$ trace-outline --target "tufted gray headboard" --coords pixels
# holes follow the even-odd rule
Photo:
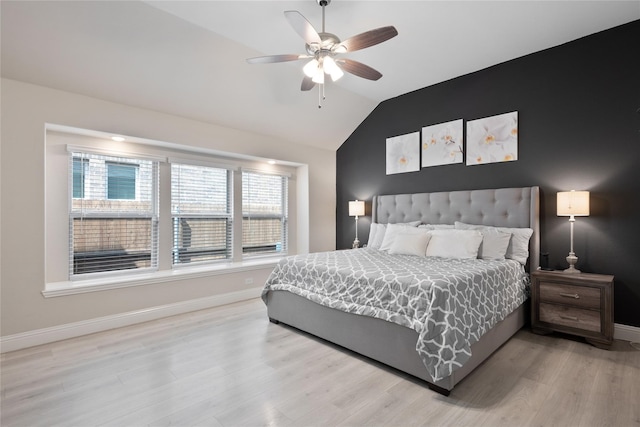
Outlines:
[[[372,221],[379,223],[399,223],[419,220],[426,224],[453,224],[457,221],[471,224],[488,225],[504,227],[525,227],[534,229],[530,241],[529,272],[537,269],[539,265],[540,241],[539,218],[539,186],[532,187],[510,188],[407,194],[374,196],[372,208]]]

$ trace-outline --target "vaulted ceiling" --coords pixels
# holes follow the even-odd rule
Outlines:
[[[566,42],[640,18],[640,1],[361,1],[333,0],[326,10],[326,30],[343,39],[377,27],[394,25],[400,34],[390,41],[347,55],[380,71],[384,76],[375,82],[348,75],[335,83],[327,84],[323,108],[318,108],[318,91],[300,92],[303,61],[273,64],[248,65],[245,58],[282,53],[304,53],[304,43],[284,18],[284,10],[299,10],[320,32],[322,11],[315,0],[285,1],[1,1],[2,76],[18,80],[257,133],[335,151],[380,102],[396,96]]]

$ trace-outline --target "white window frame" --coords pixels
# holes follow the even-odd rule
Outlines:
[[[142,274],[158,270],[158,246],[159,208],[158,204],[159,196],[159,160],[132,154],[100,151],[96,152],[90,148],[71,146],[67,146],[69,159],[67,172],[68,176],[68,202],[69,236],[68,250],[69,256],[69,281],[88,280],[103,277],[121,276]],[[111,218],[150,219],[150,265],[146,267],[141,267],[129,269],[118,269],[95,272],[75,273],[74,235],[74,221],[84,218],[88,219],[97,218],[107,219]],[[151,161],[151,198],[150,202],[151,210],[145,213],[135,213],[123,211],[103,212],[80,211],[73,208],[74,190],[73,164],[76,159],[88,160],[87,170],[91,169],[91,162],[95,156],[104,156],[126,160],[131,160],[132,165],[137,165],[135,187],[136,199],[140,198],[139,177],[139,167],[140,161]],[[108,198],[108,165],[111,160],[99,160],[104,162],[103,173],[100,177],[103,181],[100,191],[104,193],[104,200],[119,200]],[[86,181],[92,179],[87,175],[83,184],[83,196],[80,200],[84,199],[89,191],[89,198],[93,189],[92,185],[87,186]]]
[[[199,278],[262,269],[276,265],[283,253],[251,258],[242,255],[242,221],[233,221],[233,257],[226,262],[212,264],[174,267],[171,261],[172,240],[171,235],[170,176],[170,163],[177,156],[194,164],[220,166],[233,171],[234,179],[232,185],[234,192],[233,217],[242,218],[241,194],[242,186],[240,171],[244,169],[289,176],[287,236],[289,237],[288,254],[296,254],[298,245],[305,254],[308,250],[308,165],[288,162],[274,166],[266,163],[269,159],[193,147],[172,143],[128,137],[126,143],[113,144],[110,134],[64,126],[47,124],[45,206],[45,285],[42,293],[46,298],[135,286],[190,280]],[[68,202],[72,197],[72,185],[68,180],[69,153],[72,149],[111,156],[146,158],[159,161],[159,204],[158,225],[160,235],[158,241],[158,267],[156,271],[140,272],[124,271],[112,274],[96,274],[90,277],[78,277],[71,281],[69,275],[68,259],[69,245],[69,225]],[[63,182],[60,177],[61,170],[65,170]],[[296,185],[297,177],[301,180],[302,186]],[[303,215],[297,220],[298,211]],[[61,212],[60,207],[68,207]]]
[[[275,219],[280,220],[281,226],[280,248],[276,247],[275,251],[259,251],[255,252],[247,251],[244,242],[242,244],[243,258],[251,258],[275,256],[284,256],[288,254],[289,236],[288,230],[289,226],[288,215],[288,189],[289,175],[285,174],[259,171],[248,169],[242,169],[243,191],[242,197],[243,213],[242,221],[244,226],[245,220],[258,219]],[[265,214],[244,212],[244,202],[246,199],[244,192],[244,173],[256,175],[276,177],[280,179],[281,193],[282,196],[280,201],[281,209],[281,214]]]
[[[170,194],[172,207],[171,217],[172,227],[172,268],[184,268],[196,265],[223,263],[228,262],[233,259],[233,237],[234,239],[233,226],[234,218],[233,211],[234,195],[233,186],[235,177],[233,169],[226,166],[207,164],[186,160],[170,158],[172,186]],[[173,211],[173,207],[175,203],[173,191],[173,166],[187,166],[211,168],[226,172],[226,213],[216,213],[214,214],[202,212],[194,213],[178,213]],[[180,260],[180,256],[176,253],[178,237],[176,227],[176,221],[180,219],[225,219],[225,238],[226,242],[224,258],[206,260],[202,261],[196,260],[192,262],[184,262]]]

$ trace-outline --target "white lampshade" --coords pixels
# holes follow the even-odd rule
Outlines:
[[[349,216],[364,216],[365,214],[365,205],[364,201],[354,200],[356,201],[349,201]]]
[[[589,216],[589,191],[576,191],[572,190],[567,192],[557,192],[557,216]]]

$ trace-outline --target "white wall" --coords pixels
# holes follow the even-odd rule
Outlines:
[[[269,274],[270,268],[164,283],[49,298],[43,298],[45,276],[45,122],[186,145],[194,148],[211,149],[294,162],[308,165],[309,217],[298,217],[299,224],[309,224],[309,250],[313,252],[335,249],[335,151],[319,149],[274,139],[270,137],[119,104],[2,78],[1,96],[2,150],[0,177],[1,189],[1,274],[1,326],[0,333],[2,337],[103,317],[243,290],[261,285]],[[253,278],[254,285],[244,285],[247,278]]]

